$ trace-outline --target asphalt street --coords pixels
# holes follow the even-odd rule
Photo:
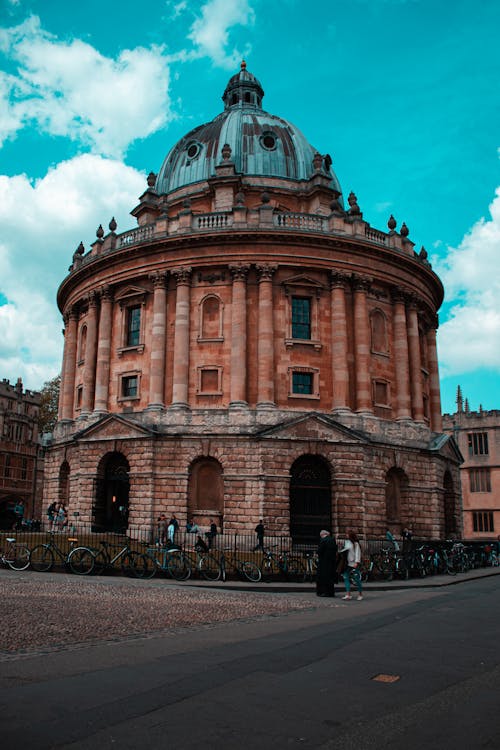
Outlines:
[[[0,661],[0,744],[3,750],[63,748],[81,750],[156,748],[251,750],[310,748],[437,750],[500,747],[500,576],[491,576],[440,588],[421,587],[369,592],[363,602],[334,599],[318,607],[311,596],[311,607],[304,611],[156,634],[88,645],[76,644],[59,650],[15,655]]]

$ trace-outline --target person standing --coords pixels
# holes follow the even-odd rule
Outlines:
[[[337,545],[335,540],[327,530],[320,530],[320,541],[318,547],[318,559],[316,581],[316,592],[317,596],[327,597],[334,597],[335,593],[334,589],[336,574]]]
[[[255,528],[255,532],[257,536],[257,544],[254,548],[254,552],[259,549],[264,551],[264,537],[265,529],[262,518],[259,522]]]
[[[211,519],[210,524],[209,531],[207,531],[205,535],[207,539],[209,549],[211,549],[213,545],[214,540],[217,535],[217,527],[215,522],[214,519]]]
[[[358,593],[358,602],[363,599],[362,583],[359,569],[361,561],[361,549],[357,535],[352,531],[348,531],[347,539],[341,552],[347,552],[347,567],[343,574],[346,593],[343,597],[344,600],[351,600],[351,573],[353,576]]]

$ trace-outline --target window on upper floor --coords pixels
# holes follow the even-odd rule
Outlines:
[[[297,367],[291,367],[288,369],[289,381],[289,391],[288,396],[291,398],[298,398],[319,399],[319,370],[315,368]]]
[[[126,341],[125,345],[131,347],[137,346],[140,344],[141,322],[141,305],[127,307],[126,322]]]
[[[292,338],[307,340],[311,339],[311,299],[308,297],[301,297],[293,296],[291,300],[292,312]]]
[[[371,339],[371,351],[375,353],[388,354],[388,347],[387,324],[386,317],[382,311],[378,310],[374,310],[370,315]]]
[[[6,478],[10,478],[11,474],[11,459],[10,455],[5,455],[4,468],[4,477]]]
[[[476,511],[472,513],[473,519],[473,532],[494,532],[494,515],[492,511]]]
[[[491,492],[491,488],[490,469],[486,467],[485,468],[473,469],[469,469],[469,474],[470,492]]]
[[[22,480],[26,480],[27,476],[27,458],[23,456],[21,463],[21,478]]]
[[[200,304],[200,333],[198,337],[199,341],[223,341],[223,304],[218,296],[211,294],[203,298]]]
[[[83,325],[80,332],[78,354],[78,363],[80,364],[84,362],[85,358],[86,351],[87,331],[87,325]]]
[[[138,374],[133,374],[129,375],[123,375],[121,378],[121,395],[122,399],[134,399],[138,397],[139,393],[139,378]]]
[[[468,451],[470,456],[487,455],[489,454],[488,445],[488,432],[475,432],[473,433],[468,433]]]

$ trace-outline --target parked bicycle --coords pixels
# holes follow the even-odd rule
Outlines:
[[[264,551],[260,567],[262,579],[267,581],[274,577],[281,575],[288,580],[303,580],[305,572],[305,566],[303,561],[299,556],[286,552],[276,553],[271,550]]]
[[[186,558],[191,570],[191,575],[197,574],[206,580],[213,581],[219,580],[221,573],[221,569],[219,561],[214,555],[207,551],[202,551],[195,548],[193,551],[185,552]]]
[[[0,552],[0,562],[16,571],[22,571],[27,569],[30,564],[30,554],[29,550],[25,545],[16,542],[16,537],[7,537],[5,540],[5,545]]]
[[[188,579],[191,575],[191,561],[188,555],[186,555],[180,547],[161,547],[157,546],[147,548],[145,553],[151,563],[147,572],[143,577],[152,578],[157,571],[165,573],[177,581],[183,581]]]
[[[61,548],[57,542],[60,536],[56,537],[55,532],[49,531],[50,536],[49,541],[35,546],[30,550],[30,564],[34,571],[41,572],[49,572],[55,564],[56,556],[64,566],[68,567],[68,559],[78,539],[74,537],[68,537],[69,549],[65,548]]]
[[[303,579],[304,582],[312,582],[316,581],[318,560],[318,556],[317,552],[304,552],[303,554],[305,569]]]
[[[240,579],[245,579],[251,582],[258,582],[261,580],[262,574],[260,569],[254,562],[237,558],[235,553],[231,553],[228,547],[222,551],[220,558],[220,567],[221,577],[223,581],[226,581],[228,566]]]
[[[89,547],[75,547],[68,556],[68,564],[71,571],[78,575],[88,575],[92,573],[102,573],[113,569],[116,563],[119,563],[123,574],[140,578],[148,577],[151,567],[151,560],[145,554],[132,550],[128,542],[113,555],[111,554],[110,547],[115,546],[106,541],[102,540],[100,549]]]

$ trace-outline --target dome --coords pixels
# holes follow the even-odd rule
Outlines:
[[[223,95],[225,110],[210,122],[197,127],[184,136],[169,152],[158,174],[155,187],[158,194],[165,194],[182,187],[206,180],[215,175],[215,167],[222,162],[222,149],[226,144],[231,148],[230,159],[234,164],[236,172],[242,175],[280,178],[297,181],[310,179],[320,169],[321,173],[331,179],[330,187],[340,194],[340,185],[331,168],[331,158],[327,155],[320,158],[317,151],[307,140],[300,130],[288,121],[265,111],[261,107],[264,92],[259,80],[246,70],[246,64],[242,62],[240,72],[230,78]]]

